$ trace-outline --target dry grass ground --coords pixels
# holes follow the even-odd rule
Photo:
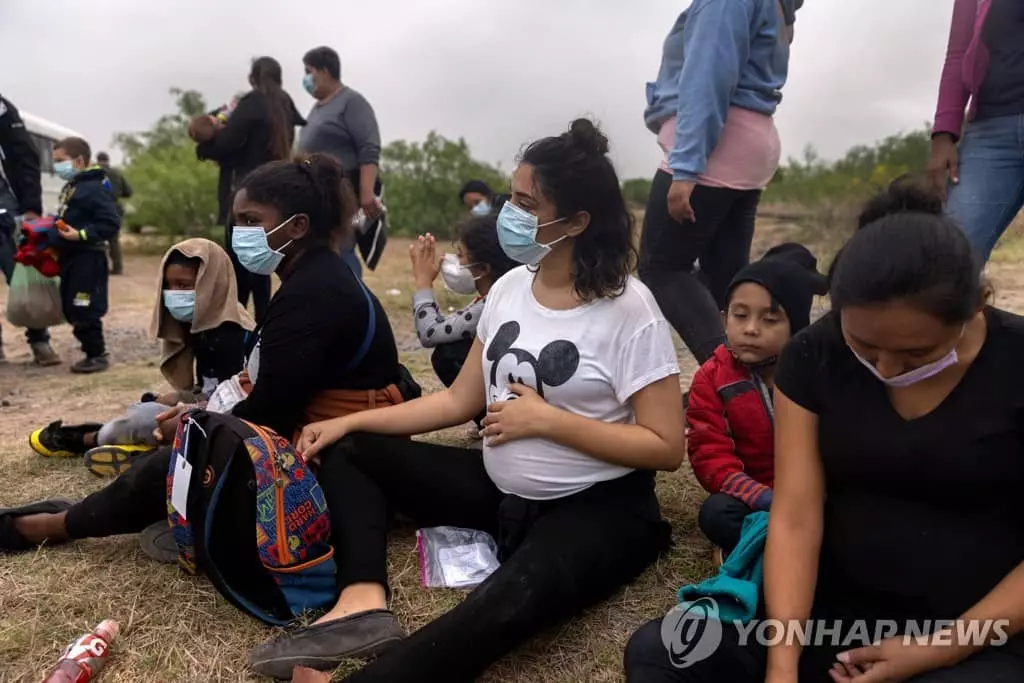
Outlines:
[[[113,682],[254,681],[244,664],[249,650],[272,633],[224,602],[206,580],[185,576],[172,566],[158,565],[142,555],[134,536],[80,542],[0,558],[0,683],[37,681],[69,641],[106,617],[120,620],[123,632],[103,680]],[[30,366],[28,349],[10,325],[3,331],[10,364],[0,366],[0,508],[49,496],[80,497],[104,486],[76,461],[50,461],[33,454],[26,445],[30,430],[56,418],[78,421],[108,419],[145,390],[163,386],[155,364],[158,348],[147,336],[158,258],[137,256],[129,259],[125,276],[111,279],[112,308],[106,322],[108,344],[116,365],[102,376],[81,377],[68,374],[68,364],[78,353],[67,326],[54,330],[54,342],[66,365],[46,370]],[[522,683],[612,682],[622,680],[621,653],[629,634],[644,621],[662,615],[672,604],[679,585],[703,578],[710,570],[710,546],[696,529],[696,510],[704,495],[686,464],[679,472],[659,475],[659,492],[664,514],[674,525],[674,549],[633,584],[576,620],[538,638],[494,666],[482,680]],[[367,281],[387,307],[404,361],[429,391],[437,388],[427,353],[418,347],[412,327],[406,242],[394,240],[378,272],[367,275]],[[460,592],[420,587],[412,529],[402,529],[393,535],[390,557],[395,609],[406,628],[416,629],[460,600]],[[1016,310],[1024,309],[1024,274],[1003,258],[991,270],[999,290],[999,305]],[[784,239],[785,229],[767,224],[759,233],[759,247]],[[684,386],[696,367],[680,345]],[[465,430],[457,429],[431,437],[451,443],[464,439]],[[6,301],[6,291],[0,286],[0,301]]]

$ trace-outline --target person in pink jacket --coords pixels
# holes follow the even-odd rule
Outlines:
[[[933,132],[929,171],[938,189],[945,191],[948,183],[947,212],[959,223],[980,258],[986,262],[1002,234],[1024,205],[1024,38],[1024,3],[1019,0],[955,0],[947,55],[941,78]]]

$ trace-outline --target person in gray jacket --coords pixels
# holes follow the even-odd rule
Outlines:
[[[340,163],[357,194],[362,214],[362,221],[354,236],[367,267],[374,269],[381,255],[386,239],[383,206],[381,202],[382,186],[378,172],[381,150],[381,138],[375,111],[363,95],[342,83],[340,59],[336,51],[328,47],[318,47],[307,52],[303,59],[305,71],[303,86],[317,101],[308,115],[306,125],[302,130],[298,146],[302,153],[320,153],[334,156]],[[343,252],[343,257],[357,275],[361,275],[362,268],[354,252],[354,244],[349,244]]]

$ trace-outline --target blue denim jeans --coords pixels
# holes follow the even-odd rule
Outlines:
[[[980,120],[969,124],[959,145],[959,183],[950,185],[947,206],[947,213],[959,223],[980,258],[986,263],[999,238],[1024,205],[1024,113]]]

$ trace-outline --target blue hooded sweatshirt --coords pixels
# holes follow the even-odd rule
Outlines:
[[[647,83],[646,125],[655,135],[666,120],[676,115],[675,144],[667,159],[674,179],[695,181],[705,168],[708,158],[718,143],[730,105],[773,116],[788,72],[790,31],[803,0],[693,0],[692,5],[679,16],[664,43],[662,60],[656,82]]]

